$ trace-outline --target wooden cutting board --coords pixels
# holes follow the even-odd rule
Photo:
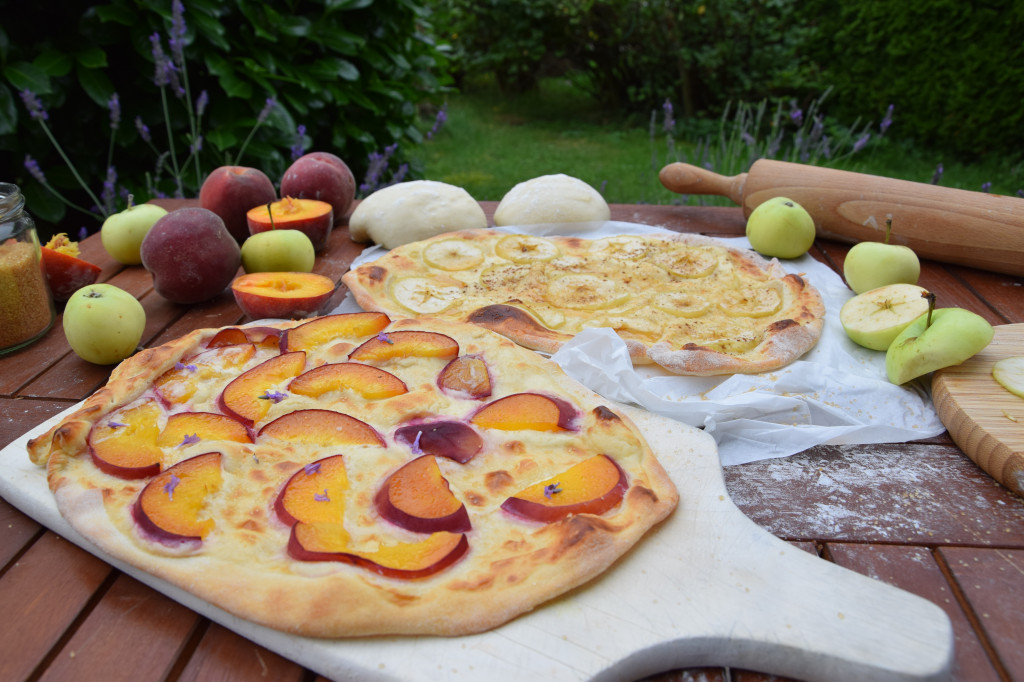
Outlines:
[[[954,441],[971,459],[996,480],[1019,495],[1024,496],[1024,399],[1009,392],[991,377],[994,362],[1007,357],[1024,355],[1024,324],[996,325],[994,339],[985,349],[962,364],[937,371],[932,378],[932,394],[937,413]]]

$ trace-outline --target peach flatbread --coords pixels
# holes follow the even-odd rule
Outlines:
[[[634,424],[544,358],[478,326],[426,320],[395,319],[368,311],[258,327],[198,330],[166,345],[138,353],[115,369],[109,382],[66,419],[28,444],[32,461],[44,466],[60,512],[75,529],[105,552],[240,617],[287,632],[316,637],[344,637],[389,634],[461,635],[491,629],[599,575],[677,505],[677,491]]]

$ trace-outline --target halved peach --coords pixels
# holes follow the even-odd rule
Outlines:
[[[358,445],[385,445],[384,440],[372,426],[360,420],[343,413],[322,409],[305,409],[291,412],[275,419],[264,426],[257,434],[257,438],[274,438],[291,442],[319,446]]]
[[[408,389],[405,383],[393,374],[372,366],[358,363],[333,363],[323,365],[307,371],[291,381],[287,389],[293,393],[315,398],[332,391],[351,390],[368,400],[383,399],[406,393]]]
[[[104,421],[96,423],[92,428],[87,439],[92,460],[99,469],[111,475],[126,479],[139,479],[158,474],[162,465],[163,453],[157,442],[160,431],[160,418],[162,411],[156,401],[147,401],[131,407],[114,412]]]
[[[329,203],[314,199],[295,198],[287,196],[280,200],[257,206],[247,211],[246,219],[250,235],[275,229],[293,229],[304,233],[311,241],[316,252],[323,252],[334,224],[334,216],[333,207]]]
[[[80,252],[77,242],[71,241],[65,233],[60,233],[51,238],[41,249],[41,259],[47,282],[54,299],[59,302],[67,301],[76,290],[96,282],[101,272],[100,267],[78,257]]]
[[[472,398],[477,399],[491,396],[491,380],[487,365],[480,357],[468,355],[456,357],[448,363],[438,376],[437,384],[441,389],[467,395]]]
[[[313,524],[299,523],[293,526],[288,546],[289,555],[301,561],[337,561],[359,566],[384,576],[402,579],[417,579],[430,576],[450,566],[467,553],[469,544],[465,534],[439,531],[418,542],[402,542],[390,545],[383,545],[375,551],[363,552],[351,550],[349,534],[338,524]]]
[[[178,404],[186,402],[192,398],[199,385],[212,379],[226,370],[239,368],[251,359],[257,349],[250,343],[242,343],[219,346],[211,348],[181,362],[176,363],[174,368],[161,375],[154,383],[154,390],[167,404]]]
[[[620,503],[628,486],[625,473],[613,459],[604,454],[593,456],[575,465],[561,474],[535,484],[510,497],[501,505],[504,510],[520,517],[546,523],[550,523],[575,514],[603,514]]]
[[[357,347],[349,356],[350,360],[370,363],[384,361],[396,358],[418,357],[455,358],[459,352],[458,342],[446,335],[434,332],[411,330],[407,331],[382,332]]]
[[[281,341],[281,351],[305,350],[314,347],[323,346],[333,339],[351,340],[364,338],[369,335],[378,333],[390,324],[390,318],[382,312],[360,312],[329,315],[305,322],[286,331]]]
[[[374,502],[377,510],[383,518],[403,528],[418,532],[433,532],[440,531],[463,532],[470,530],[470,521],[465,506],[451,492],[449,484],[442,474],[434,457],[430,455],[423,455],[407,463],[390,475],[375,496]]]
[[[335,282],[330,278],[313,273],[297,272],[261,272],[243,275],[232,281],[231,288],[236,301],[245,314],[254,319],[267,318],[298,319],[318,314],[329,300],[335,289]]]
[[[349,486],[343,455],[335,455],[309,463],[292,475],[276,498],[274,508],[281,521],[290,526],[298,522],[309,523],[341,523],[344,511],[345,494]]]
[[[250,427],[265,416],[273,403],[279,401],[287,396],[276,389],[289,379],[301,373],[305,366],[306,354],[300,351],[275,356],[244,372],[227,384],[218,399],[218,405],[223,412]]]
[[[140,493],[133,508],[133,517],[142,529],[153,538],[165,542],[198,541],[206,537],[215,526],[214,518],[200,518],[207,497],[217,491],[222,484],[221,456],[220,452],[209,452],[182,461],[169,468],[151,480]]]
[[[472,423],[483,428],[497,429],[506,431],[521,430],[554,431],[571,429],[577,413],[573,407],[564,401],[536,393],[519,393],[504,397],[487,404],[477,411],[471,419]]]
[[[251,444],[252,440],[248,429],[240,422],[223,414],[204,412],[182,412],[171,415],[157,440],[157,446],[174,448],[211,440],[223,440]]]
[[[483,449],[483,439],[473,428],[462,422],[456,421],[439,421],[405,425],[397,430],[394,437],[396,442],[403,443],[411,448],[414,454],[423,454],[444,457],[463,464],[467,463]]]

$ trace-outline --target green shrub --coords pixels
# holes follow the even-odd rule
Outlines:
[[[60,222],[65,210],[23,167],[28,154],[39,164],[49,184],[87,209],[95,203],[79,186],[37,121],[32,120],[18,96],[25,90],[36,94],[49,117],[45,122],[96,194],[111,164],[116,168],[116,189],[143,198],[154,192],[194,196],[207,172],[226,163],[257,166],[276,182],[296,150],[331,150],[346,160],[358,178],[366,171],[371,153],[398,144],[394,159],[404,158],[404,148],[420,141],[416,105],[444,92],[448,80],[443,52],[434,44],[422,1],[400,0],[374,4],[371,0],[320,0],[267,3],[250,0],[189,0],[184,10],[183,69],[176,76],[189,94],[178,98],[174,86],[155,86],[154,33],[167,57],[175,52],[168,39],[176,34],[171,0],[114,0],[104,3],[64,2],[58,11],[49,3],[23,3],[17,12],[7,12],[0,34],[0,162],[25,191],[30,211],[45,221]],[[116,92],[121,116],[110,156],[111,115],[108,105]],[[152,146],[146,144],[135,117],[148,126]],[[209,101],[200,119],[195,112],[204,90]],[[174,146],[180,190],[171,157],[157,158]],[[197,157],[188,160],[190,145],[201,144]]]

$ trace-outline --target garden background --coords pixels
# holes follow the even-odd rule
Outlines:
[[[520,0],[280,0],[268,3],[245,0],[116,0],[104,3],[69,1],[57,13],[49,3],[21,3],[0,25],[0,165],[5,179],[21,186],[42,233],[96,231],[105,215],[124,208],[129,194],[138,202],[157,196],[195,196],[204,176],[220,164],[260,167],[276,184],[292,158],[308,150],[333,151],[351,166],[363,196],[389,183],[421,177],[459,185],[479,200],[499,200],[515,183],[547,173],[567,173],[591,183],[610,203],[730,203],[721,198],[680,197],[659,186],[656,172],[666,163],[681,159],[729,175],[745,171],[757,157],[777,158],[1000,194],[1022,194],[1024,180],[1024,2],[829,0]]]

